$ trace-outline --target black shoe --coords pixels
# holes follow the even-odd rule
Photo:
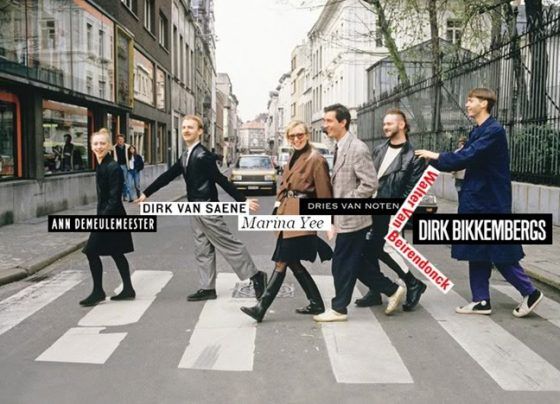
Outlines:
[[[187,299],[189,301],[199,301],[216,299],[217,298],[216,291],[215,289],[199,289],[198,291],[188,296]]]
[[[85,307],[93,306],[105,300],[106,296],[103,290],[100,291],[94,291],[86,298],[80,301],[79,304]]]
[[[312,314],[314,315],[323,313],[326,310],[319,290],[311,275],[309,273],[302,265],[299,270],[292,270],[295,277],[309,300],[309,304],[307,306],[294,310],[299,314]]]
[[[127,300],[131,300],[135,299],[136,295],[134,289],[130,289],[126,290],[123,289],[119,294],[111,297],[110,299],[114,301]]]
[[[382,300],[380,294],[372,291],[373,290],[369,290],[367,294],[363,297],[355,300],[355,305],[358,307],[366,307],[377,306],[382,305]]]
[[[267,275],[266,273],[262,271],[258,271],[251,279],[255,293],[256,299],[260,299],[267,285]]]
[[[412,311],[417,305],[419,301],[421,296],[425,292],[427,285],[417,279],[415,285],[411,286],[407,286],[406,302],[403,305],[403,311]]]
[[[268,308],[269,308],[276,296],[283,282],[285,277],[286,271],[281,272],[273,271],[270,281],[267,286],[263,294],[256,306],[250,307],[240,307],[241,311],[253,318],[260,323],[264,317]]]

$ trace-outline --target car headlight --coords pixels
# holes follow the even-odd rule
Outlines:
[[[240,181],[242,180],[242,176],[240,175],[232,175],[231,177],[231,181]]]
[[[265,181],[274,181],[275,179],[275,175],[265,175],[264,177]]]
[[[437,204],[437,199],[435,195],[425,195],[422,200],[421,203],[426,204]]]

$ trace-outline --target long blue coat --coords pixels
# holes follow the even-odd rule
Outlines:
[[[487,120],[472,130],[464,147],[456,152],[441,152],[439,158],[431,163],[436,168],[441,171],[458,171],[466,168],[464,180],[459,197],[458,213],[488,213],[507,214],[511,213],[512,199],[508,146],[505,131],[501,124],[491,116]],[[452,245],[452,257],[459,260],[478,261],[489,261],[497,263],[515,263],[525,256],[521,245]]]

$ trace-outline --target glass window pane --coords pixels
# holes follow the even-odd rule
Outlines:
[[[149,59],[136,49],[134,49],[134,98],[153,106],[154,104],[154,64]]]
[[[157,75],[156,88],[157,94],[156,92],[157,98],[157,108],[161,110],[165,110],[165,74],[162,70],[158,69],[157,70]]]
[[[26,75],[26,69],[16,65],[27,65],[26,41],[25,30],[25,15],[24,4],[21,2],[9,2],[2,7],[0,14],[0,42],[0,62],[4,71],[8,69],[14,73],[19,74]]]
[[[64,0],[54,2],[47,0],[27,0],[27,16],[29,71],[31,77],[60,87],[71,88],[71,68],[72,46],[71,17],[72,1]]]
[[[86,170],[89,166],[88,141],[89,136],[87,122],[88,124],[87,108],[77,106],[48,100],[43,100],[43,134],[44,138],[43,147],[44,156],[45,174],[49,174],[72,171]]]
[[[77,2],[73,5],[72,14],[73,44],[74,51],[72,57],[74,90],[109,101],[115,101],[114,86],[114,66],[113,47],[114,29],[112,21],[86,2]]]
[[[16,104],[14,103],[4,101],[0,99],[0,179],[10,178],[16,176],[16,140],[17,132],[16,127],[18,118],[16,114]]]
[[[131,50],[132,41],[130,37],[124,33],[121,29],[117,29],[117,48],[116,52],[117,88],[116,90],[117,94],[116,99],[118,104],[132,106],[133,102],[131,90],[133,89],[132,82],[132,72],[129,63],[132,57]]]

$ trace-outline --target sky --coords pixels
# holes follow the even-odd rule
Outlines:
[[[266,112],[269,91],[275,89],[282,74],[290,72],[291,52],[294,47],[302,42],[320,14],[321,7],[302,8],[297,6],[303,3],[311,5],[313,1],[304,2],[300,0],[214,0],[215,28],[217,37],[216,48],[217,73],[227,73],[232,81],[233,91],[239,101],[238,114],[244,122],[252,119],[261,112]],[[318,5],[325,1],[314,1]]]

